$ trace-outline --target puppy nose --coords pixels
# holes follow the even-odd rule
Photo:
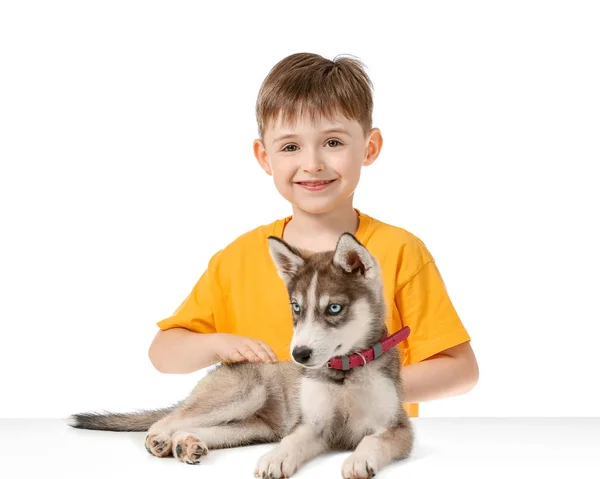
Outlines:
[[[308,362],[312,354],[312,350],[308,347],[304,346],[300,347],[297,347],[293,349],[292,355],[295,361],[299,363],[304,364]]]

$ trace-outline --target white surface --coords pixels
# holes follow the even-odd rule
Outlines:
[[[416,446],[411,458],[393,465],[377,474],[377,479],[438,477],[462,479],[527,478],[531,477],[593,479],[600,477],[600,418],[415,418]],[[274,445],[259,445],[240,448],[210,451],[202,463],[194,466],[181,463],[173,458],[156,458],[148,454],[143,446],[144,433],[121,433],[72,429],[59,419],[0,419],[0,478],[36,477],[86,478],[179,477],[252,479],[254,467],[260,456]],[[329,453],[308,463],[293,477],[302,478],[340,477],[341,465],[348,453]]]
[[[354,204],[366,213],[405,228],[422,238],[436,259],[450,295],[473,340],[482,375],[476,390],[462,398],[422,404],[423,416],[600,416],[596,371],[600,318],[598,278],[600,251],[598,167],[600,120],[600,1],[483,1],[371,2],[342,0],[185,2],[27,0],[0,2],[0,372],[2,379],[0,417],[61,417],[73,411],[102,408],[118,410],[170,404],[194,387],[190,378],[162,378],[153,372],[146,355],[158,321],[174,311],[195,284],[210,256],[240,233],[291,211],[251,154],[256,134],[254,106],[261,82],[275,63],[292,52],[311,51],[330,57],[349,52],[365,62],[375,88],[374,122],[384,137],[382,155],[363,173]]]

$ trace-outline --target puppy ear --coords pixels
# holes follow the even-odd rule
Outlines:
[[[374,278],[377,273],[377,263],[375,259],[365,247],[357,240],[355,236],[350,233],[344,233],[339,238],[334,255],[333,262],[334,264],[349,273],[357,272],[363,275],[368,279]]]
[[[285,282],[287,284],[295,277],[301,267],[305,265],[306,263],[305,259],[301,256],[300,252],[278,237],[272,236],[268,237],[270,255],[277,269],[279,275]]]

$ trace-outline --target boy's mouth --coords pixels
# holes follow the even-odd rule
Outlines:
[[[327,186],[335,181],[336,180],[320,180],[318,181],[308,181],[296,182],[296,184],[303,187],[308,190],[315,191],[323,189]]]

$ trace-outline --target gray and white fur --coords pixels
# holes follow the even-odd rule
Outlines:
[[[308,460],[329,451],[353,451],[342,464],[342,476],[347,479],[370,478],[387,465],[410,456],[415,441],[412,425],[402,405],[402,386],[398,348],[394,347],[375,360],[346,371],[328,368],[327,361],[333,357],[356,352],[370,347],[384,337],[386,311],[379,265],[377,261],[351,233],[340,236],[335,251],[311,253],[298,250],[276,237],[268,237],[269,250],[279,275],[286,284],[292,309],[294,333],[290,347],[293,360],[276,363],[223,363],[201,379],[186,399],[169,408],[131,413],[84,413],[70,416],[70,426],[77,428],[122,431],[147,431],[145,446],[150,454],[160,457],[172,456],[189,464],[198,464],[208,450],[261,443],[279,443],[259,459],[254,472],[257,477],[278,479],[291,476]]]

